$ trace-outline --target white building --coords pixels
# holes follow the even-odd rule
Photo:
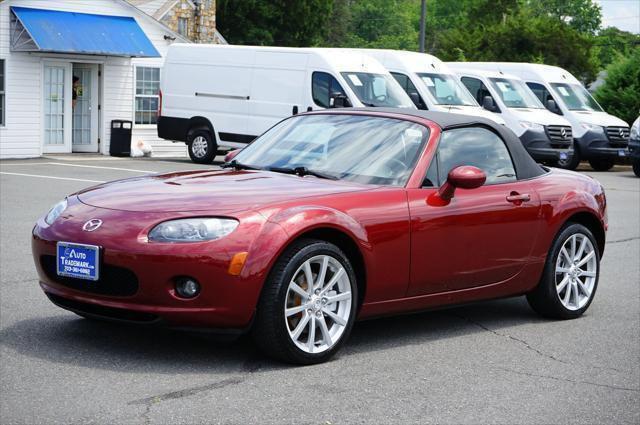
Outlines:
[[[168,142],[158,138],[155,122],[161,68],[167,48],[173,41],[184,42],[190,41],[124,0],[0,0],[0,158],[18,158],[35,157],[52,153],[88,152],[109,154],[111,120],[133,120],[132,143],[142,140],[153,147],[154,156],[185,155],[185,144]]]

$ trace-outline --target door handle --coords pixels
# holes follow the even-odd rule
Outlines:
[[[520,194],[516,191],[512,191],[506,198],[507,201],[515,204],[516,205],[520,205],[524,202],[528,202],[531,198],[529,194]]]

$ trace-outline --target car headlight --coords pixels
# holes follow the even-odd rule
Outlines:
[[[528,129],[540,131],[543,131],[544,129],[543,125],[537,123],[526,121],[520,121],[520,124],[523,128]]]
[[[211,218],[189,218],[187,219],[179,219],[167,221],[156,225],[149,233],[148,240],[158,242],[198,242],[216,240],[228,235],[235,230],[239,223],[238,221],[233,219]]]
[[[50,225],[58,218],[67,207],[67,200],[66,198],[54,205],[47,214],[44,219],[47,224]]]
[[[605,129],[601,126],[593,124],[582,122],[581,121],[580,126],[586,130],[588,130],[598,132],[603,132],[604,130]]]

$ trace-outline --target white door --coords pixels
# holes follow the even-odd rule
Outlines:
[[[43,68],[43,153],[60,153],[71,152],[71,112],[72,105],[71,92],[71,63],[45,62]]]
[[[72,148],[73,152],[98,152],[98,65],[96,64],[73,64],[73,80],[78,79],[73,83],[72,94],[75,92],[75,99],[72,100],[73,113],[72,132]]]

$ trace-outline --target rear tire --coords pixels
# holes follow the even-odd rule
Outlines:
[[[638,177],[640,177],[640,160],[634,160],[632,165],[634,174]]]
[[[285,251],[277,261],[266,282],[258,304],[252,334],[254,341],[261,350],[269,356],[285,362],[304,365],[320,363],[326,361],[337,352],[348,338],[354,324],[357,306],[357,287],[355,273],[346,255],[335,245],[321,240],[303,239],[296,242]],[[309,285],[307,276],[311,276],[312,286]]]
[[[193,162],[201,164],[209,164],[213,162],[217,152],[217,146],[211,133],[207,130],[198,129],[190,132],[188,139],[188,152],[190,157]]]
[[[575,170],[578,166],[580,162],[580,154],[576,145],[572,156],[565,160],[558,159],[555,163],[555,167],[568,170]]]
[[[611,169],[614,165],[614,161],[611,159],[606,158],[602,159],[603,158],[599,158],[597,159],[591,159],[590,158],[589,163],[594,170],[597,171],[607,171]]]
[[[537,287],[527,295],[527,299],[532,309],[542,316],[557,319],[570,319],[577,318],[585,312],[594,298],[598,283],[600,266],[600,255],[595,238],[589,229],[579,223],[567,223],[560,231],[553,242],[547,257],[541,279]]]

